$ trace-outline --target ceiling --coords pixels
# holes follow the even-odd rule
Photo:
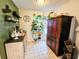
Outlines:
[[[18,8],[21,8],[30,10],[34,10],[46,12],[52,10],[54,10],[65,3],[69,1],[70,0],[45,0],[45,1],[44,5],[38,5],[36,1],[37,0],[13,0],[13,1]]]

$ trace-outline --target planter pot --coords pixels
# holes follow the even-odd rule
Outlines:
[[[66,45],[66,47],[69,53],[72,53],[73,49],[73,45]]]
[[[72,55],[73,54],[67,53],[65,54],[66,58],[67,59],[71,59]]]
[[[69,53],[72,53],[73,48],[73,44],[72,44],[71,40],[68,40],[64,42],[67,50],[68,50]]]

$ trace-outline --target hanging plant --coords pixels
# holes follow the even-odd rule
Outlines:
[[[43,19],[45,18],[40,15],[37,15],[37,17],[34,13],[34,19],[32,23],[32,28],[31,29],[33,36],[33,37],[36,42],[38,39],[41,39],[41,35],[42,35],[44,27],[43,24]]]
[[[35,15],[35,18],[32,23],[32,27],[31,30],[33,34],[36,30],[36,32],[41,32],[42,34],[43,30],[43,25],[42,21],[43,19],[41,15],[37,15],[36,17]]]
[[[42,23],[37,21],[38,20],[34,20],[32,23],[32,26],[31,31],[33,32],[38,30],[39,32],[43,32],[43,24]]]

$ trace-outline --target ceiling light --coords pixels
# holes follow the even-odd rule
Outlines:
[[[44,5],[45,1],[46,0],[36,0],[37,4],[40,5]]]

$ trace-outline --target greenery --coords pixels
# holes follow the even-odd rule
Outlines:
[[[34,21],[33,19],[31,31],[33,32],[36,31],[43,32],[43,26],[42,19],[43,21],[42,16],[38,15],[37,15],[35,19]]]

